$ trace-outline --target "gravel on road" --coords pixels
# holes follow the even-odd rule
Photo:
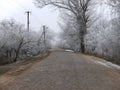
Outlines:
[[[117,70],[107,67],[104,65],[95,63],[92,61],[83,57],[82,55],[69,52],[52,52],[49,56],[40,62],[37,63],[29,70],[20,75],[19,78],[14,81],[12,85],[5,86],[3,89],[4,90],[120,90],[120,74]]]

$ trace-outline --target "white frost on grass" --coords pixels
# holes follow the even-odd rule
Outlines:
[[[73,52],[75,51],[69,50],[64,50],[67,52]]]
[[[102,65],[110,68],[114,68],[120,70],[120,66],[107,61],[102,60],[104,61],[97,61],[93,60],[94,63]]]
[[[102,65],[110,68],[111,67],[104,62],[98,61],[93,60],[94,63]]]
[[[106,64],[112,67],[120,70],[120,66],[112,63],[110,62],[106,62]]]

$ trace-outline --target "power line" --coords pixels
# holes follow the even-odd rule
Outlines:
[[[15,1],[19,6],[20,7],[24,10],[25,10],[25,7],[20,4],[16,1]],[[37,20],[35,20],[39,23],[38,21],[37,21],[39,18],[37,15],[33,14],[32,15],[33,17],[37,19]]]
[[[24,10],[25,10],[25,7],[16,1],[14,0],[15,3]]]
[[[25,7],[18,2],[19,1],[14,1],[12,4],[11,1],[8,0],[7,2],[12,5],[10,6],[12,7],[14,2],[15,6],[17,5],[18,7],[25,11],[26,7]],[[31,15],[35,18],[38,23],[40,22],[37,20],[40,20],[38,16],[35,14]],[[28,27],[29,24],[27,24],[27,29],[29,29],[29,25]]]
[[[11,7],[16,6],[18,6],[24,10],[25,10],[25,7],[24,7],[20,4],[14,0],[13,2],[12,2],[8,0],[7,1],[7,3],[12,5],[11,6]],[[13,6],[13,4],[14,4],[14,5]]]

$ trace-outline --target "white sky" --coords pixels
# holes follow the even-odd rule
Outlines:
[[[46,25],[52,29],[56,32],[58,32],[60,29],[58,25],[57,26],[58,18],[59,11],[53,11],[53,9],[49,9],[50,7],[48,9],[48,7],[41,9],[40,9],[34,6],[36,5],[33,4],[33,0],[0,0],[0,20],[6,19],[10,19],[12,18],[19,22],[25,24],[26,26],[26,18],[25,11],[29,11],[28,10],[32,12],[32,14],[30,16],[30,26],[35,30],[40,30],[40,28],[42,25]]]

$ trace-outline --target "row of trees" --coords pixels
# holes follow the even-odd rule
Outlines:
[[[110,59],[117,63],[120,63],[120,20],[120,1],[118,0],[36,0],[36,5],[40,8],[49,5],[59,8],[61,10],[62,18],[64,22],[60,24],[61,28],[62,28],[63,32],[61,35],[62,38],[61,47],[65,48],[69,48],[75,51],[79,51],[83,53],[87,53],[112,58]]]
[[[120,20],[120,3],[116,1],[116,2],[113,0],[113,2],[111,1],[104,1],[98,2],[96,3],[91,6],[95,8],[89,9],[91,13],[88,13],[94,16],[90,18],[92,19],[87,25],[87,33],[84,38],[85,52],[91,54],[98,55],[96,56],[101,56],[107,58],[107,59],[120,64]],[[73,19],[73,14],[71,17],[70,15],[68,20],[64,19],[66,18],[62,19],[65,20],[66,26],[63,26],[62,24],[63,31],[64,31],[62,35],[66,38],[64,38],[65,42],[64,45],[74,50],[75,52],[78,47],[77,40],[79,40],[79,38],[75,36],[79,36],[77,30],[78,32],[78,28],[75,27],[78,27],[75,20],[71,20],[72,17]],[[68,17],[69,16],[67,14],[63,14],[67,16],[64,17]]]
[[[120,6],[120,3],[117,2],[120,0],[112,0],[114,1],[110,0],[108,0],[101,3],[100,2],[100,7],[99,14],[97,14],[101,17],[89,28],[88,27],[89,31],[89,32],[86,36],[85,41],[86,49],[88,53],[97,55],[107,58],[113,62],[120,64],[120,26],[119,17],[120,13],[118,13],[119,7],[118,9],[117,5]]]
[[[16,22],[15,20],[4,20],[0,22],[0,64],[4,64],[8,63],[15,62],[21,58],[26,58],[24,57],[38,55],[44,52],[46,48],[47,47],[48,48],[52,47],[51,46],[51,43],[52,37],[50,33],[49,31],[48,33],[49,30],[46,31],[46,40],[45,42],[47,46],[46,47],[45,47],[44,42],[43,44],[44,40],[42,36],[41,38],[42,30],[43,32],[42,28],[39,32],[37,32],[30,30],[29,32],[25,29],[24,25],[21,24]],[[28,38],[29,35],[29,40]]]
[[[89,12],[89,8],[92,8],[90,7],[93,2],[91,1],[93,0],[35,0],[36,2],[35,4],[40,8],[42,8],[49,5],[56,7],[63,10],[66,10],[71,13],[75,16],[76,22],[78,24],[79,30],[78,28],[79,40],[79,51],[83,52],[84,53],[85,51],[84,38],[87,32],[87,24],[89,21],[90,17],[87,13]]]

